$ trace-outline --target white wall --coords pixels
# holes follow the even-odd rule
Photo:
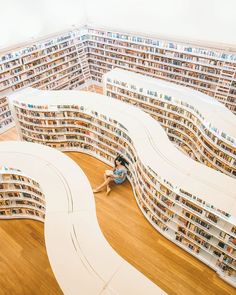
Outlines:
[[[33,37],[35,38],[66,29],[74,25],[85,24],[86,16],[84,5],[84,0],[5,0],[0,0],[1,5],[0,28],[0,49],[24,41],[31,39]]]
[[[91,24],[97,25],[103,27],[147,33],[169,38],[179,38],[189,40],[209,41],[232,44],[236,45],[236,0],[0,0],[1,5],[0,28],[0,49],[20,42],[69,28],[70,26],[84,24],[87,18]]]
[[[159,36],[164,36],[172,38],[178,38],[188,40],[195,40],[216,42],[234,44],[236,45],[236,0],[97,0],[88,0],[86,3],[87,16],[90,23],[97,25],[119,29],[128,30],[139,32],[155,34]]]

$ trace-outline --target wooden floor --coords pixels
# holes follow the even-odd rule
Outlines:
[[[44,237],[44,224],[40,222],[28,220],[0,220],[0,235],[1,239],[0,244],[0,295],[61,295],[63,294],[54,276],[49,263],[46,251]]]
[[[215,272],[180,248],[166,239],[153,228],[144,217],[137,206],[129,182],[119,186],[115,186],[107,198],[104,193],[95,194],[96,207],[99,224],[106,238],[113,248],[124,258],[153,281],[170,295],[229,295],[236,294],[235,289],[219,278]],[[0,249],[0,295],[53,295],[62,294],[52,274],[45,249],[43,234],[43,224],[35,221],[18,220],[6,221],[0,220],[0,234],[1,238]],[[93,187],[99,184],[103,179],[102,175],[107,166],[101,162],[89,156],[78,153],[65,153],[78,163],[89,179]],[[0,140],[17,140],[16,131],[12,130],[0,136]]]
[[[8,130],[9,131],[2,133],[4,134],[0,134],[0,141],[6,141],[19,140],[19,135],[18,137],[16,129],[15,127]]]
[[[105,237],[113,248],[124,258],[169,294],[176,295],[198,295],[207,294],[216,295],[236,294],[235,289],[219,278],[214,271],[198,260],[165,238],[154,229],[145,218],[138,207],[132,192],[130,184],[127,182],[123,185],[119,186],[115,186],[109,196],[107,197],[104,192],[95,194],[96,208],[98,220]],[[79,153],[65,153],[75,160],[84,171],[90,181],[92,187],[96,187],[103,179],[103,172],[108,166],[90,156]]]
[[[99,86],[95,85],[90,85],[90,86],[84,89],[81,89],[86,91],[95,92],[101,94],[103,94],[103,88]]]

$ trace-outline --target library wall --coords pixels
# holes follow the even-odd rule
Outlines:
[[[236,75],[235,71],[236,67],[236,53],[220,48],[216,49],[212,48],[207,48],[205,44],[197,46],[184,43],[164,40],[142,36],[138,33],[134,33],[118,32],[107,29],[88,28],[88,38],[86,43],[88,48],[88,59],[92,80],[102,82],[102,75],[116,67],[125,69],[156,78],[161,79],[192,88],[214,97],[236,114]]]
[[[0,61],[0,133],[4,132],[13,125],[11,117],[6,101],[6,96],[13,91],[29,86],[41,89],[65,89],[80,88],[85,82],[87,87],[90,83],[101,84],[103,74],[115,67],[121,68],[184,85],[205,93],[214,97],[236,114],[236,56],[234,51],[223,51],[219,49],[209,48],[182,43],[156,39],[130,33],[125,33],[86,27],[72,28],[58,34],[31,41],[19,47],[1,52]]]
[[[85,24],[86,16],[84,5],[84,0],[62,0],[58,1],[54,0],[42,0],[38,1],[24,0],[19,1],[15,0],[8,0],[1,4],[1,10],[5,12],[1,14],[0,25],[0,48],[11,46],[21,42],[31,41],[43,36],[50,34],[54,34],[62,30],[70,29],[72,25],[81,25]],[[10,17],[11,21],[8,21]],[[7,24],[7,30],[5,29]]]
[[[25,41],[33,37],[36,38],[47,34],[56,32],[74,25],[80,25],[85,23],[87,18],[89,22],[99,26],[105,26],[120,30],[142,32],[146,34],[152,33],[156,35],[165,36],[172,38],[183,38],[189,40],[196,40],[235,44],[236,40],[234,29],[236,26],[236,21],[234,15],[236,4],[234,0],[227,0],[223,2],[219,0],[198,1],[176,0],[159,1],[155,0],[137,0],[122,1],[115,0],[111,1],[105,0],[96,1],[72,0],[64,0],[60,1],[52,0],[42,0],[38,2],[27,0],[18,1],[16,0],[10,0],[3,3],[4,13],[1,18],[0,23],[0,47],[12,45],[22,41]],[[9,14],[14,21],[15,22],[9,22]],[[6,23],[8,28],[7,32],[5,28]],[[199,14],[202,18],[199,22]],[[132,22],[129,21],[132,16]]]
[[[133,0],[125,1],[116,0],[112,2],[108,0],[102,0],[100,1],[86,1],[86,10],[89,22],[98,27],[107,27],[119,30],[138,32],[146,34],[151,34],[173,38],[179,38],[191,41],[196,40],[221,43],[236,44],[236,38],[235,34],[236,20],[234,16],[236,7],[236,2],[233,0],[219,1],[221,0],[196,1],[178,0],[156,1],[157,0],[137,1]],[[104,13],[105,10],[110,13]]]
[[[6,96],[10,93],[18,90],[22,88],[31,86],[41,89],[55,89],[53,90],[78,88],[90,79],[89,67],[86,55],[86,49],[83,43],[83,31],[73,29],[53,36],[49,36],[43,39],[40,39],[34,42],[30,42],[21,47],[19,47],[8,52],[4,52],[0,57],[0,134],[13,126],[13,123]]]

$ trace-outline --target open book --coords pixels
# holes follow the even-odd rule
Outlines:
[[[113,174],[113,170],[105,170],[105,174],[108,176],[112,176]]]

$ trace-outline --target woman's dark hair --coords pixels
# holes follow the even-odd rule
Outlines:
[[[119,161],[121,164],[122,165],[126,167],[126,169],[129,164],[121,155],[119,155],[115,158],[114,162],[116,167],[116,161]]]

